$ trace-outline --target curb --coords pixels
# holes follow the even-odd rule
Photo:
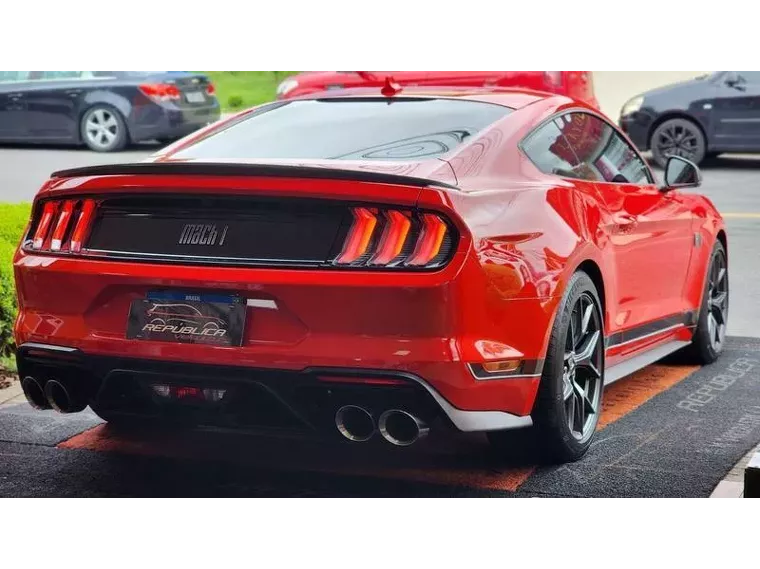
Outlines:
[[[760,498],[760,450],[758,450],[753,455],[744,471],[744,498]]]
[[[1,405],[17,397],[23,393],[22,391],[20,382],[16,381],[10,387],[0,390],[0,405]]]

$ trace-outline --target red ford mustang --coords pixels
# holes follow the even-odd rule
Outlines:
[[[726,235],[722,218],[707,198],[679,190],[700,184],[696,166],[681,158],[670,159],[662,186],[623,133],[589,106],[562,96],[495,89],[445,94],[411,90],[367,96],[336,96],[275,102],[244,112],[172,145],[147,162],[77,169],[54,173],[37,195],[29,228],[15,258],[20,310],[15,330],[23,388],[32,406],[73,413],[89,406],[105,420],[124,425],[165,421],[257,430],[274,429],[339,436],[355,441],[383,438],[395,445],[408,446],[432,429],[487,432],[492,444],[508,453],[506,430],[534,426],[554,460],[576,460],[589,448],[599,417],[604,386],[683,347],[699,362],[712,362],[723,350],[728,304]],[[167,306],[182,316],[167,322]]]

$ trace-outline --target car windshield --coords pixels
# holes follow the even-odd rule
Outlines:
[[[461,100],[424,98],[371,99],[351,98],[291,101],[267,106],[247,118],[176,153],[173,157],[179,159],[204,159],[215,158],[238,159],[325,159],[401,161],[435,157],[445,154],[489,125],[511,112],[510,108],[495,104]]]

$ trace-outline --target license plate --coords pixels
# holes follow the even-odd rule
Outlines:
[[[246,302],[240,297],[225,295],[156,292],[147,294],[147,298],[132,301],[127,324],[127,338],[132,339],[226,346],[241,346],[244,332],[246,312]]]
[[[202,92],[188,92],[184,94],[188,103],[205,103],[205,98]]]

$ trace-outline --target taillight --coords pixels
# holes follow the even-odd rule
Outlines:
[[[206,91],[207,95],[211,96],[215,94],[215,87],[213,83],[209,82],[206,88]]]
[[[345,238],[340,252],[334,260],[334,264],[358,267],[381,268],[434,268],[442,266],[449,260],[456,245],[452,225],[441,215],[429,212],[424,213],[400,210],[363,207],[352,207],[351,211],[353,219]]]
[[[65,253],[69,252],[76,253],[80,252],[90,228],[96,207],[95,201],[91,199],[78,200],[72,199],[62,201],[52,200],[44,203],[39,218],[34,220],[32,225],[33,229],[25,241],[24,247],[35,251]]]
[[[142,84],[138,86],[139,90],[148,97],[156,101],[160,101],[179,100],[181,95],[180,91],[176,85],[170,84],[159,83],[157,84]]]

